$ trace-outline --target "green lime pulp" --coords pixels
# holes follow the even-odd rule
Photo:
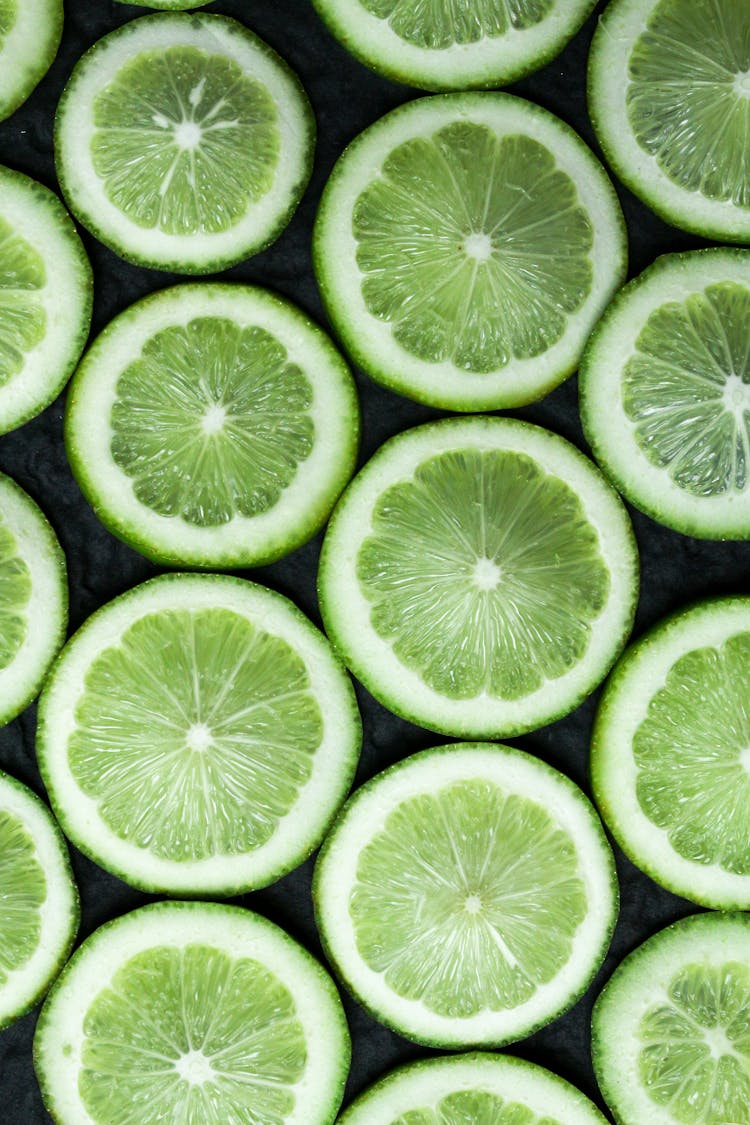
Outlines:
[[[0,46],[2,46],[2,40],[10,31],[15,23],[17,15],[17,0],[0,0]]]
[[[634,354],[625,366],[622,389],[624,409],[633,426],[635,440],[653,465],[665,469],[676,485],[696,496],[708,497],[746,491],[750,481],[750,288],[733,282],[721,282],[689,296],[684,302],[669,302],[652,311],[637,340]]]
[[[654,157],[663,173],[680,187],[715,201],[729,202],[741,208],[750,208],[750,181],[747,152],[750,135],[750,5],[736,0],[659,0],[632,50],[628,70],[627,110],[630,126],[641,148]]]
[[[558,1121],[548,1116],[541,1118],[526,1107],[516,1102],[507,1102],[493,1094],[482,1090],[469,1090],[452,1093],[441,1099],[434,1110],[426,1108],[412,1110],[394,1120],[390,1125],[561,1125]]]
[[[237,516],[254,517],[274,507],[312,450],[315,434],[311,413],[313,387],[304,372],[289,361],[285,347],[272,335],[260,327],[239,327],[234,321],[206,316],[159,332],[144,345],[140,356],[119,375],[111,418],[111,453],[118,466],[132,479],[135,495],[141,503],[163,516],[178,516],[197,526],[217,526]]]
[[[256,1125],[287,1120],[296,1106],[294,1088],[306,1066],[306,1043],[293,998],[282,982],[264,966],[249,958],[233,959],[215,948],[194,944],[184,948],[158,947],[137,954],[118,969],[110,985],[96,996],[85,1014],[79,1089],[85,1108],[98,1125],[156,1125],[165,1121],[212,1125]]]
[[[235,60],[194,47],[178,46],[143,51],[119,68],[108,85],[94,98],[93,117],[95,129],[91,143],[93,164],[110,202],[141,228],[155,228],[169,235],[213,234],[230,229],[242,219],[250,206],[271,190],[279,157],[280,141],[277,109],[265,85],[246,74]]]
[[[646,817],[667,832],[673,848],[686,859],[703,864],[717,864],[733,874],[750,875],[750,646],[750,633],[737,633],[719,647],[696,649],[679,658],[669,671],[664,686],[652,697],[646,717],[634,733],[633,750],[637,771],[636,796]]]
[[[0,670],[8,667],[16,656],[27,635],[28,623],[25,611],[31,596],[31,578],[27,564],[18,554],[18,547],[12,532],[0,522]]]
[[[18,817],[8,811],[0,810],[0,988],[8,980],[8,974],[22,967],[31,957],[38,947],[41,928],[40,909],[47,896],[47,886],[44,872],[37,860],[32,837]]]
[[[524,30],[535,26],[547,17],[554,6],[554,0],[488,0],[437,0],[427,7],[418,0],[361,0],[362,6],[374,16],[386,20],[394,33],[407,42],[426,49],[446,49],[458,44],[474,43],[484,38],[497,38],[513,30]]]
[[[266,632],[231,610],[213,608],[201,610],[166,610],[148,614],[131,625],[117,643],[101,652],[91,663],[75,713],[77,726],[68,743],[69,766],[80,789],[97,802],[99,814],[115,834],[170,861],[186,861],[251,852],[269,840],[312,773],[313,759],[322,739],[322,718],[303,661],[285,641]]]
[[[39,290],[44,288],[46,280],[44,262],[28,242],[14,231],[7,221],[0,216],[0,387],[5,384],[22,370],[28,353],[43,339],[46,327],[46,314],[39,297]],[[0,9],[0,35],[2,26],[2,13]]]
[[[512,451],[480,451],[468,449],[440,454],[421,463],[412,478],[389,487],[379,498],[372,517],[373,532],[360,547],[356,570],[361,589],[371,603],[371,624],[404,665],[418,673],[432,689],[452,699],[469,699],[484,693],[496,698],[520,699],[569,671],[588,648],[592,624],[606,602],[610,577],[601,556],[597,532],[587,519],[578,496],[561,479],[547,474],[530,456]]]
[[[426,362],[449,362],[469,372],[486,373],[503,367],[513,360],[540,356],[563,336],[569,317],[580,309],[592,288],[592,223],[579,203],[577,188],[544,145],[525,135],[498,136],[486,126],[462,120],[401,144],[386,157],[380,173],[358,198],[352,215],[364,301],[372,315],[391,325],[394,339],[409,353]]]
[[[456,782],[438,791],[406,799],[389,815],[382,830],[362,850],[350,899],[350,910],[360,956],[375,973],[382,973],[390,989],[445,1018],[468,1018],[481,1012],[511,1009],[529,1001],[539,986],[552,979],[568,960],[576,930],[586,913],[587,901],[574,844],[541,805],[482,780]]]
[[[746,1125],[750,1122],[750,972],[744,963],[728,962],[719,966],[700,963],[687,965],[672,979],[664,997],[648,1009],[640,1022],[638,1033],[641,1044],[638,1060],[641,1084],[655,1105],[666,1108],[674,1120],[685,1125],[717,1125],[723,1123]]]

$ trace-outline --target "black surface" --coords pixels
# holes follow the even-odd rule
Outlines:
[[[419,93],[377,77],[347,55],[322,26],[307,0],[219,0],[205,8],[240,19],[277,49],[299,73],[317,114],[319,137],[314,178],[295,218],[273,247],[222,276],[263,284],[284,293],[322,322],[323,316],[310,265],[310,229],[319,195],[332,164],[346,143],[373,120]],[[68,557],[71,588],[71,630],[106,600],[157,572],[153,566],[104,531],[84,502],[69,471],[62,445],[62,397],[37,419],[0,439],[0,469],[12,475],[38,502],[51,519]],[[597,991],[623,956],[652,932],[697,908],[657,887],[618,853],[623,906],[609,957],[589,994],[566,1015],[510,1050],[545,1065],[577,1085],[601,1106],[589,1057],[589,1015]],[[668,531],[638,513],[632,513],[642,559],[642,590],[635,635],[672,609],[705,594],[747,591],[750,545],[699,542]],[[52,149],[53,113],[62,87],[80,53],[100,36],[146,10],[103,0],[67,0],[64,43],[50,72],[26,104],[0,126],[0,161],[56,188]],[[559,114],[596,149],[586,112],[584,86],[585,63],[595,16],[554,63],[511,88]],[[0,1034],[0,1120],[6,1125],[38,1125],[51,1120],[43,1109],[30,1059],[36,1012]],[[129,267],[83,231],[95,272],[94,333],[136,298],[174,282],[172,275]],[[443,740],[394,717],[358,688],[366,735],[358,782],[410,753]],[[345,997],[355,1049],[347,1099],[394,1064],[429,1054],[379,1026]],[[587,748],[595,701],[593,697],[566,719],[514,742],[566,773],[587,791]],[[320,953],[310,902],[311,861],[269,889],[237,900],[278,922],[313,951]],[[73,862],[82,897],[82,939],[102,922],[149,900],[73,851]],[[440,415],[358,378],[364,417],[362,461],[390,434]],[[703,246],[698,239],[667,227],[626,191],[618,187],[630,232],[631,275],[639,272],[659,253]],[[280,562],[248,575],[290,596],[315,622],[320,622],[314,589],[320,537]],[[34,756],[35,708],[0,731],[0,767],[43,794]],[[539,404],[514,413],[546,426],[585,448],[578,419],[576,382],[573,378]]]

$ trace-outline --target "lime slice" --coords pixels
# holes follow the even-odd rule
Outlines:
[[[59,104],[55,129],[58,177],[72,211],[95,235],[123,257],[143,266],[187,273],[208,273],[224,269],[263,249],[279,235],[296,208],[311,172],[315,129],[312,111],[297,77],[267,45],[236,21],[217,15],[164,13],[140,17],[102,38],[76,65]]]
[[[345,1017],[334,985],[319,964],[283,931],[257,915],[238,907],[180,902],[149,905],[101,927],[79,949],[53,989],[41,1013],[35,1037],[35,1063],[45,1103],[59,1125],[156,1125],[167,1121],[212,1125],[329,1125],[335,1118],[348,1072],[350,1045]]]
[[[63,25],[63,0],[0,0],[0,120],[7,118],[27,99],[44,76],[54,60],[61,40]]]
[[[359,432],[357,393],[348,368],[328,338],[292,305],[258,288],[207,283],[179,286],[147,297],[116,318],[94,343],[78,369],[68,397],[65,438],[71,465],[84,493],[109,530],[149,557],[168,564],[237,568],[270,562],[305,542],[321,527],[355,466]]]
[[[431,90],[450,90],[505,85],[550,62],[576,33],[595,6],[595,0],[485,0],[442,0],[426,5],[418,0],[313,0],[318,13],[342,44],[366,65],[396,81]]]
[[[620,1125],[746,1125],[750,1122],[750,918],[746,915],[708,913],[685,918],[653,936],[618,967],[596,1004],[593,1017],[593,1052],[595,1069],[603,1095]]]
[[[723,909],[750,909],[750,598],[712,599],[668,618],[630,648],[615,669],[602,698],[593,732],[591,766],[595,797],[609,828],[632,860],[658,882],[678,894],[705,905]]]
[[[143,7],[162,10],[173,11],[193,10],[204,6],[213,0],[118,0],[118,2]]]
[[[365,131],[341,156],[323,193],[314,233],[314,263],[327,312],[350,353],[371,377],[403,395],[440,407],[465,411],[521,405],[543,396],[574,370],[591,329],[626,272],[625,226],[613,188],[592,153],[564,123],[533,104],[506,94],[476,93],[420,99],[394,110]]]
[[[581,411],[584,428],[597,460],[627,498],[658,521],[686,534],[708,538],[750,539],[750,251],[714,249],[663,257],[619,293],[595,331],[582,362],[580,375]]]
[[[638,560],[629,520],[617,496],[587,459],[566,441],[538,427],[505,418],[450,419],[416,428],[389,440],[355,479],[336,508],[324,541],[318,581],[321,608],[327,631],[350,668],[373,694],[395,712],[428,729],[472,737],[508,736],[541,726],[572,710],[604,677],[628,637],[637,597]]]
[[[18,173],[0,166],[0,434],[16,428],[42,411],[61,391],[79,359],[88,335],[93,299],[93,280],[89,262],[71,221],[58,198],[41,185]]]
[[[169,892],[231,894],[272,882],[303,861],[319,843],[352,782],[361,743],[361,727],[352,686],[325,639],[286,598],[246,581],[225,576],[166,575],[143,584],[97,611],[67,645],[51,676],[40,703],[36,756],[56,814],[69,838],[96,862],[138,887]]]
[[[611,0],[602,16],[592,44],[589,67],[589,108],[592,121],[605,156],[622,181],[666,221],[709,238],[750,243],[750,181],[746,155],[750,130],[750,5],[736,0]]]
[[[0,1030],[25,1014],[38,1002],[62,967],[72,946],[79,923],[79,901],[64,841],[47,808],[30,790],[0,770],[0,960]]]
[[[456,744],[419,753],[387,770],[359,790],[347,804],[320,852],[313,887],[318,925],[327,953],[347,987],[375,1017],[410,1039],[437,1046],[502,1045],[530,1034],[570,1008],[586,989],[604,957],[615,922],[618,894],[613,858],[596,814],[580,790],[561,774],[531,756],[503,745]]]
[[[25,492],[9,478],[0,473],[0,727],[15,718],[37,695],[51,663],[64,642],[67,627],[68,595],[65,558],[53,531],[38,507]]]

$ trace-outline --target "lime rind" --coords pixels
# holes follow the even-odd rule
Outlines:
[[[731,283],[750,289],[750,252],[733,248],[715,248],[662,256],[618,293],[595,329],[582,358],[579,377],[581,419],[585,433],[597,462],[623,495],[653,519],[684,534],[705,539],[750,539],[750,508],[748,498],[750,480],[746,479],[743,489],[730,489],[722,495],[702,496],[681,487],[665,470],[648,457],[635,437],[633,426],[623,408],[622,371],[634,352],[636,341],[651,314],[660,307],[674,303],[681,305],[692,296],[718,284]],[[750,417],[750,388],[747,393],[746,418]]]
[[[192,10],[205,6],[213,0],[117,0],[117,2],[164,11],[181,11]]]
[[[111,322],[87,351],[71,383],[65,415],[65,443],[71,467],[83,492],[99,518],[111,532],[149,558],[165,565],[231,569],[268,564],[304,544],[321,528],[354,469],[359,445],[360,415],[356,389],[348,367],[325,333],[289,302],[261,288],[227,284],[180,285],[142,299]],[[138,358],[145,343],[157,333],[198,318],[212,316],[256,326],[272,334],[286,349],[289,362],[297,366],[313,388],[309,415],[314,427],[314,445],[275,505],[254,517],[237,514],[223,524],[203,528],[178,516],[163,515],[141,503],[134,491],[132,478],[113,460],[111,412],[121,371]]]
[[[359,0],[313,0],[316,10],[329,29],[350,53],[367,66],[391,80],[433,91],[447,91],[474,88],[491,88],[510,84],[551,61],[577,32],[594,9],[595,0],[575,0],[571,3],[554,2],[540,21],[522,29],[511,27],[503,34],[492,37],[484,35],[471,42],[460,42],[444,48],[434,49],[409,42],[394,31],[386,19],[378,17]]]
[[[709,908],[725,910],[750,909],[750,880],[746,875],[734,873],[717,863],[701,863],[682,856],[670,842],[668,828],[658,826],[646,814],[638,798],[636,786],[638,772],[633,751],[634,734],[647,716],[650,702],[665,683],[669,671],[680,658],[697,649],[720,649],[731,637],[750,630],[750,598],[713,598],[684,609],[661,621],[626,651],[605,686],[595,719],[592,735],[590,769],[594,798],[607,827],[634,864],[656,882],[679,895]],[[737,720],[727,714],[728,729],[735,730]],[[724,824],[717,809],[717,831]]]
[[[8,117],[25,102],[47,72],[55,57],[61,40],[63,27],[63,0],[18,0],[7,30],[0,40],[0,121]]]
[[[216,273],[259,252],[274,241],[290,221],[311,176],[315,136],[315,120],[307,97],[296,75],[268,45],[235,20],[220,15],[200,13],[188,14],[163,12],[143,16],[108,34],[85,53],[77,64],[60,99],[55,124],[55,148],[58,177],[64,197],[82,224],[126,261],[151,268],[191,274]],[[169,47],[207,50],[242,68],[266,89],[277,107],[281,124],[281,147],[271,186],[237,223],[215,233],[169,234],[158,229],[139,226],[111,202],[94,167],[90,143],[94,132],[93,101],[123,66],[140,53]]]
[[[10,972],[0,988],[0,1031],[20,1018],[37,1004],[65,963],[76,936],[80,918],[79,899],[64,839],[48,809],[34,793],[0,770],[0,813],[7,812],[22,824],[33,841],[35,857],[44,874],[46,885],[46,896],[39,908],[39,938],[33,953],[19,968]],[[0,896],[0,914],[4,907]]]
[[[600,822],[590,802],[571,781],[541,761],[503,744],[460,743],[423,751],[391,767],[364,784],[344,806],[322,846],[314,871],[313,896],[317,925],[326,954],[342,984],[375,1019],[409,1039],[433,1047],[502,1046],[532,1034],[572,1007],[588,988],[607,951],[617,917],[619,894],[614,860]],[[427,1008],[420,1000],[401,997],[386,984],[383,974],[372,970],[359,953],[349,901],[362,852],[390,811],[411,795],[435,792],[438,786],[469,778],[493,778],[504,792],[527,795],[544,807],[575,842],[580,875],[588,897],[588,910],[573,939],[570,957],[562,969],[517,1007],[494,1012],[488,1009],[467,1017],[442,1016]]]

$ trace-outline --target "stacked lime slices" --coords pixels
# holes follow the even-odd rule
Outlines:
[[[29,96],[48,70],[56,54],[61,39],[63,24],[63,0],[0,0],[0,121],[12,114]]]
[[[142,265],[188,273],[214,272],[249,257],[275,239],[292,216],[310,176],[315,129],[311,109],[297,78],[270,48],[239,23],[217,15],[164,13],[142,17],[105,36],[78,62],[60,101],[56,122],[56,155],[60,184],[73,212],[90,230],[122,256]]]

